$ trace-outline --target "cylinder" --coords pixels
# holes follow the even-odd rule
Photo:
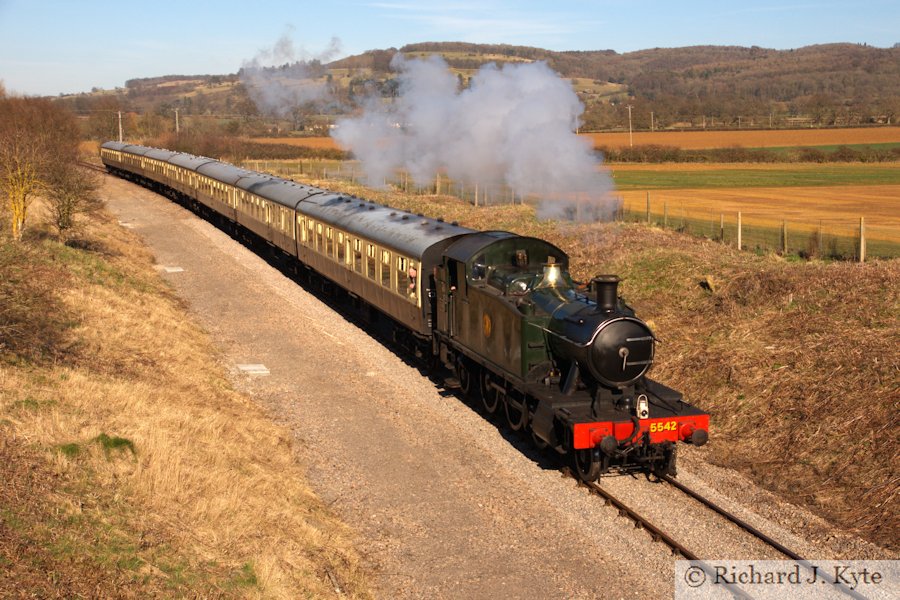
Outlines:
[[[620,280],[618,276],[614,275],[601,275],[594,278],[592,282],[597,295],[596,298],[597,305],[599,310],[605,312],[611,312],[615,310],[617,306],[617,287]]]

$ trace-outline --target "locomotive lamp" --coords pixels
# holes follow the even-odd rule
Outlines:
[[[560,265],[555,262],[555,258],[552,256],[548,256],[548,262],[543,265],[543,277],[540,283],[535,287],[557,287],[562,279]]]
[[[649,416],[649,406],[648,397],[644,394],[638,395],[636,412],[638,419],[647,419]]]

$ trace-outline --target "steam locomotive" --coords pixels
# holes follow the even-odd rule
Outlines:
[[[529,432],[536,446],[570,456],[576,474],[587,482],[608,471],[619,470],[674,474],[678,441],[700,446],[708,441],[709,415],[684,401],[682,394],[646,376],[653,362],[656,339],[652,331],[617,294],[618,277],[606,275],[592,280],[592,298],[568,276],[568,255],[547,241],[502,231],[478,231],[349,196],[255,172],[207,158],[119,142],[105,142],[99,151],[107,170],[186,205],[234,235],[268,246],[298,272],[325,284],[351,302],[371,324],[423,359],[452,368],[456,385],[489,415],[502,415],[512,430]]]

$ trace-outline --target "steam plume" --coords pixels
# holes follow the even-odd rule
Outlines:
[[[330,98],[326,84],[316,79],[325,73],[322,64],[331,60],[341,52],[341,41],[334,36],[325,50],[317,54],[312,54],[302,48],[296,49],[290,35],[293,28],[288,28],[271,49],[262,49],[253,59],[245,62],[240,72],[242,81],[246,85],[251,98],[261,112],[282,117],[288,116],[297,108],[306,104],[326,101]]]
[[[371,185],[379,185],[397,169],[406,169],[419,185],[428,184],[442,167],[452,179],[473,184],[503,183],[520,196],[538,201],[538,217],[590,221],[610,218],[617,205],[610,193],[613,183],[593,152],[590,143],[573,133],[584,108],[569,83],[563,80],[544,63],[484,65],[472,79],[468,88],[460,90],[458,81],[440,57],[406,60],[398,53],[391,64],[399,73],[399,99],[387,106],[378,98],[370,98],[361,116],[340,120],[334,138],[359,158]]]

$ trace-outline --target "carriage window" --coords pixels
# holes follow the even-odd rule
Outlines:
[[[359,273],[362,273],[362,244],[360,239],[354,239],[354,247],[353,260],[354,270]]]
[[[391,251],[382,250],[381,255],[381,283],[383,287],[391,288]]]
[[[330,257],[334,257],[334,248],[333,229],[329,226],[326,230],[326,254]]]
[[[414,300],[416,298],[417,288],[418,268],[416,262],[410,259],[407,273],[409,282],[407,288],[409,298]]]
[[[324,247],[323,236],[323,225],[320,223],[316,223],[316,249],[321,252]]]
[[[346,261],[346,241],[345,236],[343,232],[338,232],[337,239],[337,257],[338,261],[342,264]]]
[[[408,260],[404,257],[397,257],[396,261],[397,279],[397,285],[396,290],[399,294],[404,295],[408,293],[409,279],[407,270],[408,268]]]
[[[313,246],[314,230],[314,224],[312,220],[306,220],[307,224],[307,233],[305,239],[307,241],[308,245]]]
[[[376,276],[376,250],[374,244],[367,244],[367,261],[366,274],[369,279],[375,280]]]

